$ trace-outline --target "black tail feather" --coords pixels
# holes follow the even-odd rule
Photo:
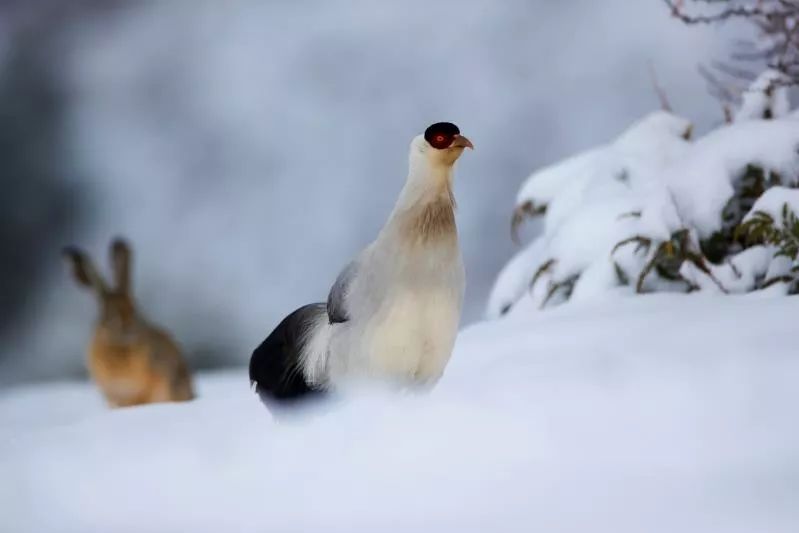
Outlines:
[[[286,317],[254,351],[251,357],[249,367],[249,377],[262,401],[267,405],[277,402],[285,403],[313,396],[322,390],[307,381],[301,358],[304,347],[309,338],[308,329],[317,324],[321,313],[326,313],[326,303],[316,303],[301,307]]]

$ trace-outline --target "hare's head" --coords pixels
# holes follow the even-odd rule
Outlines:
[[[111,243],[110,253],[113,277],[113,284],[108,284],[99,273],[90,257],[82,250],[73,246],[66,247],[63,252],[65,258],[71,267],[73,275],[78,284],[92,290],[97,297],[100,307],[100,323],[115,329],[126,330],[134,326],[138,320],[131,292],[130,271],[131,253],[129,245],[122,239],[118,238]]]

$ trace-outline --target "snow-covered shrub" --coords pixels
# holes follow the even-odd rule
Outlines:
[[[786,283],[791,294],[799,292],[799,218],[796,213],[799,213],[799,190],[780,187],[773,187],[765,192],[757,201],[751,211],[737,229],[736,238],[743,239],[750,245],[777,248],[774,254],[775,263],[781,258],[781,262],[772,269],[769,277],[763,279],[762,284],[764,288],[779,283]]]
[[[608,145],[593,149],[531,174],[518,193],[512,224],[513,232],[528,217],[543,217],[542,233],[517,254],[500,273],[490,297],[488,315],[493,318],[514,309],[544,308],[570,300],[582,300],[617,293],[712,290],[727,293],[741,293],[766,288],[783,293],[796,291],[796,215],[799,211],[799,139],[799,119],[787,104],[787,87],[767,83],[775,74],[769,70],[752,85],[733,121],[691,142],[691,122],[666,111],[658,111],[643,118]]]

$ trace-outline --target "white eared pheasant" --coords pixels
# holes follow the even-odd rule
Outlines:
[[[461,312],[465,278],[454,213],[455,205],[452,189],[454,165],[465,149],[474,147],[453,123],[435,123],[411,141],[408,177],[392,212],[376,239],[353,259],[341,272],[330,291],[327,302],[305,305],[287,316],[252,354],[249,369],[250,379],[263,401],[296,399],[308,393],[331,389],[350,379],[372,378],[407,384],[433,384],[440,378],[451,356]]]

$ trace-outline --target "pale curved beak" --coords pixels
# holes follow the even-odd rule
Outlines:
[[[456,135],[450,147],[456,147],[474,149],[472,142],[466,137],[461,135]]]

